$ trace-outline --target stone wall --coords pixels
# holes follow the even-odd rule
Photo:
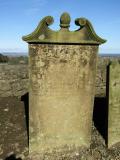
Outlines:
[[[6,64],[0,64],[0,97],[16,96],[20,97],[18,96],[24,95],[27,91],[28,93],[28,65],[11,65],[4,63]]]
[[[19,97],[23,95],[28,92],[28,65],[22,64],[16,65],[4,64],[0,64],[0,97],[17,96]],[[104,97],[106,94],[106,75],[107,65],[109,64],[110,60],[118,60],[118,58],[111,58],[103,57],[99,57],[98,60],[97,70],[96,81],[96,96],[99,97]]]

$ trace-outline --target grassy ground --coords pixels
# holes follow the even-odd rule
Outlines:
[[[25,115],[24,102],[19,99],[15,97],[9,97],[5,98],[0,98],[0,158],[3,159],[8,156],[12,154],[17,154],[21,153],[26,149],[27,145],[27,133],[26,128]]]
[[[9,97],[5,98],[0,98],[0,160],[24,160],[22,159],[29,160],[27,159],[36,160],[120,160],[120,144],[114,146],[110,149],[107,149],[107,146],[105,145],[105,141],[101,135],[96,129],[97,128],[93,127],[91,145],[89,149],[75,148],[68,148],[65,145],[64,152],[58,152],[55,150],[52,152],[46,151],[46,153],[44,154],[34,153],[28,157],[28,145],[27,132],[25,111],[26,104],[24,96],[22,99],[15,97]]]

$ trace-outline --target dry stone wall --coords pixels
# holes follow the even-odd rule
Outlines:
[[[4,63],[6,64],[0,64],[0,97],[16,96],[19,97],[23,95],[28,92],[28,65],[25,64],[13,65],[8,64]],[[99,97],[104,97],[106,94],[106,73],[107,65],[109,64],[110,60],[115,61],[120,60],[120,58],[110,58],[112,59],[105,57],[102,57],[98,58],[97,72],[96,79],[96,96]]]
[[[6,64],[0,64],[0,97],[16,96],[20,97],[18,96],[24,95],[27,91],[28,93],[28,65],[11,65],[4,63]]]

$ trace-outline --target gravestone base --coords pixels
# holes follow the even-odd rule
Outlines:
[[[28,157],[27,156],[27,160],[40,160],[38,159],[42,160],[46,159],[55,160],[59,160],[63,158],[69,159],[71,160],[75,158],[75,159],[77,158],[86,157],[90,156],[88,157],[92,157],[90,152],[89,149],[90,148],[82,147],[70,146],[67,145],[60,148],[57,148],[44,150],[44,152],[42,151],[37,151],[30,153]]]
[[[42,154],[46,153],[46,151],[51,153],[52,152],[56,151],[60,152],[64,152],[65,149],[69,150],[68,151],[73,148],[75,149],[76,148],[80,148],[78,147],[84,148],[85,148],[85,149],[90,147],[90,143],[89,140],[86,144],[86,142],[83,142],[83,138],[82,140],[78,134],[78,137],[77,135],[74,139],[73,136],[69,137],[69,135],[66,140],[64,137],[58,138],[49,137],[51,138],[44,138],[39,140],[39,139],[37,136],[38,140],[37,143],[35,138],[35,144],[34,142],[34,138],[32,144],[30,144],[29,152],[30,154],[36,152],[37,150],[37,152]],[[41,140],[41,144],[40,142]],[[69,140],[70,139],[72,140]]]

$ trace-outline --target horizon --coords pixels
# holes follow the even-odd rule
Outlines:
[[[19,56],[28,56],[29,54],[29,52],[0,52],[0,54],[2,54],[6,56],[16,56],[14,55]],[[111,56],[120,56],[120,53],[102,53],[98,52],[98,56],[101,55],[99,56],[103,55],[101,56],[108,56],[106,55]]]
[[[106,44],[100,45],[99,53],[109,54],[120,53],[120,44],[119,46],[120,38],[120,34],[119,30],[120,26],[120,9],[119,11],[120,1],[118,0],[110,0],[103,1],[105,0],[98,1],[94,0],[90,1],[87,0],[76,2],[76,4],[74,0],[69,1],[58,0],[57,3],[53,0],[50,1],[46,0],[30,0],[22,1],[24,0],[19,1],[13,0],[14,1],[5,0],[7,1],[1,0],[0,6],[1,8],[1,21],[0,28],[1,26],[0,35],[1,35],[0,42],[0,52],[28,52],[28,46],[26,42],[22,41],[22,36],[29,34],[35,30],[37,26],[41,19],[48,15],[52,16],[54,19],[54,23],[49,27],[54,30],[58,30],[59,28],[59,23],[60,17],[63,12],[67,12],[70,14],[71,18],[71,25],[70,30],[75,30],[79,28],[74,24],[74,20],[79,17],[84,17],[88,19],[92,24],[95,31],[98,35],[99,36],[107,40]]]

